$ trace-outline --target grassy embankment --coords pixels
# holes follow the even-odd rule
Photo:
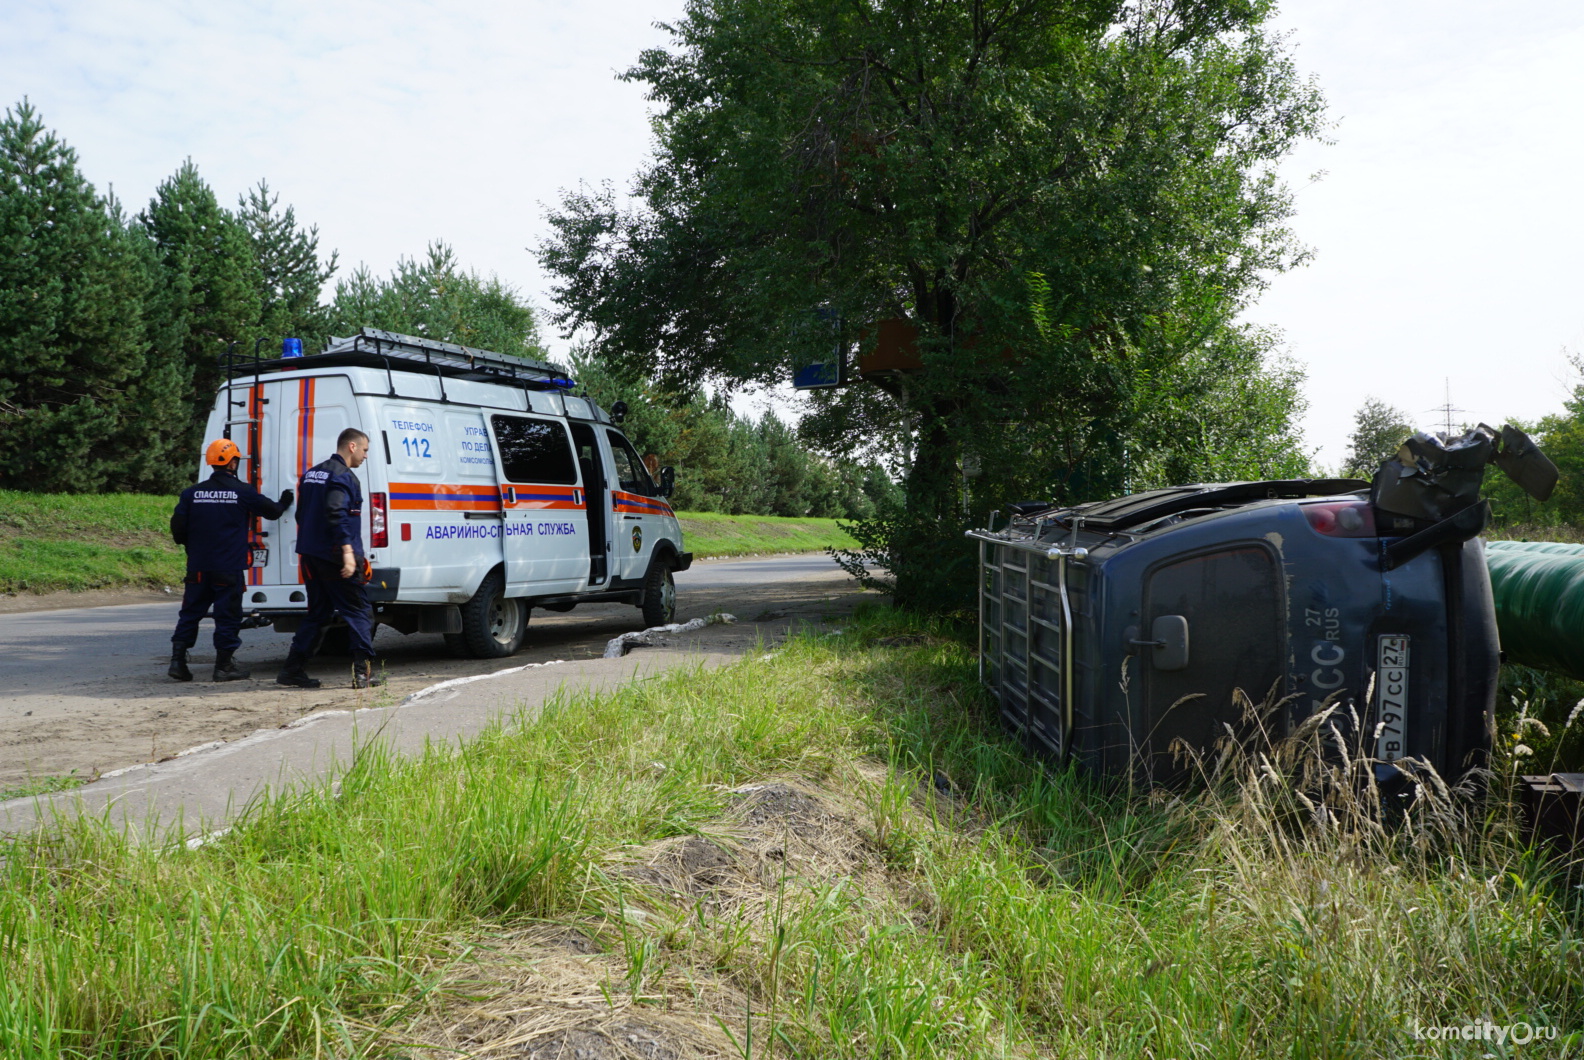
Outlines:
[[[877,609],[835,636],[803,635],[770,657],[550,703],[542,717],[407,761],[368,751],[339,784],[259,807],[232,831],[197,848],[135,849],[91,824],[20,841],[0,857],[0,1053],[22,1057],[556,1056],[937,1057],[1075,1056],[1244,1058],[1509,1054],[1487,1042],[1418,1042],[1414,1028],[1523,1021],[1567,1035],[1584,1028],[1584,949],[1575,882],[1514,844],[1507,809],[1470,813],[1433,785],[1406,821],[1385,831],[1342,794],[1323,812],[1289,793],[1290,758],[1233,764],[1221,790],[1182,801],[1106,794],[1072,773],[1045,773],[999,731],[966,647],[947,629]],[[1578,1049],[1577,1035],[1515,1051],[1538,1056]]]
[[[125,494],[91,495],[49,495],[0,490],[0,593],[71,591],[179,586],[184,564],[182,553],[168,538],[168,522],[174,498]],[[687,513],[681,515],[686,545],[699,558],[778,552],[819,551],[829,546],[848,547],[854,543],[831,519],[805,519]]]

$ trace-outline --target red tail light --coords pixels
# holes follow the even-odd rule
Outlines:
[[[387,494],[382,492],[371,493],[370,500],[370,512],[371,548],[388,548],[389,538],[387,527]]]
[[[1300,505],[1301,509],[1312,528],[1321,535],[1343,538],[1360,538],[1377,536],[1373,511],[1368,502],[1361,500]]]

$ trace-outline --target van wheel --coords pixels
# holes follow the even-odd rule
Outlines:
[[[676,606],[676,591],[671,567],[666,561],[657,561],[651,565],[645,580],[643,600],[641,611],[646,628],[670,624],[675,620]]]
[[[463,629],[460,635],[470,656],[477,658],[499,658],[512,655],[519,649],[525,634],[529,607],[524,599],[505,597],[504,575],[497,571],[486,577],[473,597],[460,607]]]

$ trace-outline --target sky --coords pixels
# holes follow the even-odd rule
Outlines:
[[[87,178],[139,209],[188,156],[226,204],[264,177],[340,257],[343,274],[359,262],[382,274],[435,239],[446,240],[469,267],[512,283],[542,309],[550,307],[549,282],[529,252],[546,235],[545,212],[566,188],[609,180],[622,189],[652,147],[642,87],[616,80],[643,49],[669,40],[655,24],[681,15],[682,0],[538,0],[460,5],[401,0],[61,0],[6,0],[0,7],[0,108],[27,97],[75,150]],[[1455,421],[1533,419],[1558,409],[1575,377],[1563,350],[1584,354],[1584,5],[1571,0],[1502,4],[1489,0],[1287,0],[1273,22],[1288,31],[1297,69],[1315,77],[1329,100],[1330,143],[1303,145],[1281,168],[1295,195],[1294,231],[1315,252],[1308,266],[1276,277],[1245,319],[1281,331],[1287,352],[1307,372],[1305,441],[1321,464],[1334,468],[1343,459],[1354,412],[1368,395],[1400,407],[1419,427],[1435,427],[1449,392]],[[551,334],[552,353],[564,354],[569,343]]]

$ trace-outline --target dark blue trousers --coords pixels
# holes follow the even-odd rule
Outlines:
[[[306,579],[307,616],[292,639],[290,652],[306,657],[312,654],[319,633],[339,614],[349,628],[352,655],[355,660],[373,659],[376,654],[372,645],[373,616],[365,585],[358,574],[350,578],[340,577],[341,563],[332,563],[309,555],[299,555]]]
[[[213,644],[217,651],[235,651],[241,646],[240,627],[242,619],[242,599],[245,588],[245,571],[216,571],[188,572],[178,621],[172,637],[173,648],[186,650],[195,646],[198,637],[199,623],[212,605],[214,622]]]

